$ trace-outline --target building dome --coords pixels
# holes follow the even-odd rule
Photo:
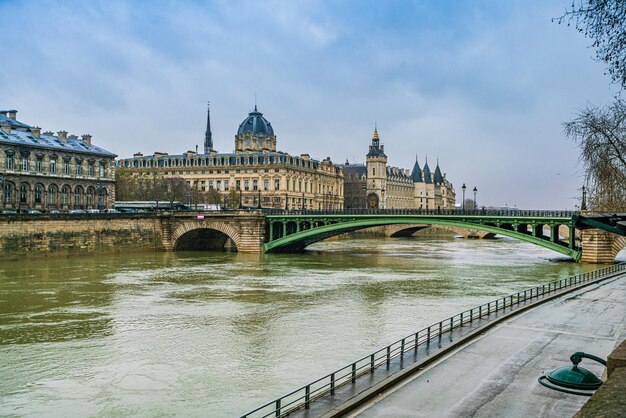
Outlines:
[[[274,135],[274,132],[270,122],[264,118],[261,112],[258,112],[256,105],[254,111],[250,112],[247,118],[240,124],[238,129],[237,136],[242,135],[246,132],[250,132],[254,135],[262,135],[267,136]]]
[[[250,112],[248,116],[239,126],[236,136],[235,147],[236,151],[244,152],[245,151],[253,151],[258,152],[267,150],[270,151],[276,151],[276,137],[269,121],[263,117],[262,113],[258,111],[255,104],[254,111]]]

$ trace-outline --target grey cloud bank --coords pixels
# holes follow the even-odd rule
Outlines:
[[[18,118],[46,129],[94,134],[94,143],[127,158],[135,151],[180,153],[203,143],[206,101],[211,100],[213,138],[219,151],[231,151],[237,127],[252,107],[256,92],[260,109],[275,127],[279,148],[295,155],[305,151],[318,158],[329,156],[336,161],[363,161],[375,120],[391,164],[411,168],[417,153],[423,163],[426,153],[433,162],[438,156],[442,167],[459,192],[462,183],[479,188],[479,204],[561,209],[574,207],[582,179],[577,150],[562,133],[561,124],[589,101],[598,104],[606,103],[613,93],[601,65],[592,60],[588,42],[573,29],[549,22],[567,6],[566,0],[520,4],[513,2],[476,2],[462,6],[452,2],[156,2],[0,2],[0,15],[9,16],[0,30],[5,46],[10,45],[10,63],[0,75],[0,107],[19,109]],[[25,28],[23,21],[39,22]]]

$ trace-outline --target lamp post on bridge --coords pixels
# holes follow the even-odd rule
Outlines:
[[[243,208],[242,203],[242,192],[241,187],[238,187],[239,195],[239,203],[238,208],[241,210]]]
[[[465,208],[465,192],[467,188],[465,184],[464,182],[461,188],[462,190],[462,209],[464,212]]]
[[[258,202],[257,209],[261,209],[262,205],[261,207],[261,191],[259,187],[258,192]]]
[[[582,198],[580,210],[583,211],[587,210],[586,201],[586,189],[584,184],[582,187]]]
[[[302,195],[302,201],[301,210],[304,211],[305,209],[305,193],[303,190]]]
[[[477,192],[477,188],[475,187],[473,188],[474,198],[474,210],[477,210],[477,202],[476,198]]]
[[[4,208],[4,177],[0,172],[0,193],[1,191],[0,198],[0,203]]]

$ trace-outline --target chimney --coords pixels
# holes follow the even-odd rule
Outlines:
[[[13,119],[16,120],[17,120],[16,116],[17,114],[17,110],[8,110],[7,113],[8,113],[8,117]]]
[[[11,126],[10,122],[6,121],[4,121],[1,125],[1,129],[5,134],[10,135],[11,133]]]
[[[40,138],[41,132],[41,128],[39,127],[31,127],[30,129],[32,136],[38,139]]]
[[[58,139],[63,142],[67,142],[67,131],[59,131],[58,133],[57,131],[58,137]]]
[[[89,134],[84,134],[83,136],[82,134],[82,139],[83,143],[90,145],[91,145],[91,139],[93,137]]]

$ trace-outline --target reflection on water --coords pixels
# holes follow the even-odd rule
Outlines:
[[[547,250],[510,239],[486,240],[423,237],[410,238],[333,241],[314,244],[306,253],[261,255],[196,252],[94,256],[2,262],[0,270],[0,415],[40,416],[85,415],[109,416],[130,415],[148,416],[169,415],[234,416],[416,330],[479,303],[539,283],[569,276],[589,267],[563,261]]]

